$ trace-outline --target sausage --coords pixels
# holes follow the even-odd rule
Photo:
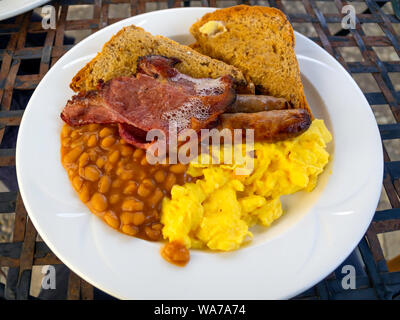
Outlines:
[[[278,98],[270,96],[262,95],[255,95],[237,94],[235,102],[227,108],[226,113],[251,113],[263,111],[289,109],[289,103],[283,98]]]
[[[296,137],[308,129],[311,124],[311,117],[307,110],[303,109],[290,109],[286,110],[275,110],[250,113],[244,113],[224,114],[220,115],[220,129],[227,128],[231,130],[236,129],[254,129],[254,140],[259,141],[274,142]],[[242,134],[244,138],[247,132],[243,130]]]

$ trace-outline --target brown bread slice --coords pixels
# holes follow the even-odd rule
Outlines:
[[[293,30],[289,22],[281,11],[274,8],[255,6],[240,5],[229,8],[217,10],[203,16],[200,20],[193,24],[190,31],[197,41],[191,47],[198,51],[211,57],[225,62],[238,68],[244,74],[246,78],[252,81],[260,93],[287,99],[293,107],[306,109],[311,112],[307,103],[302,86],[298,64],[294,49],[295,42]],[[216,21],[218,25],[214,23],[209,21]],[[202,28],[208,21],[210,23]]]
[[[102,51],[75,75],[71,82],[70,87],[76,92],[84,92],[96,89],[99,80],[107,81],[117,76],[128,76],[136,73],[136,66],[138,57],[153,54],[177,58],[183,61],[175,66],[179,71],[196,78],[215,78],[226,75],[231,75],[239,87],[246,87],[247,83],[242,73],[236,68],[225,63],[201,54],[187,46],[182,45],[165,37],[152,35],[141,28],[131,25],[122,29],[107,42],[103,47]]]

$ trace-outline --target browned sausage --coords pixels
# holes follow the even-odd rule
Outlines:
[[[254,141],[261,141],[274,142],[291,138],[296,136],[308,129],[311,123],[311,118],[309,112],[303,109],[291,109],[287,110],[275,110],[252,113],[248,113],[222,114],[220,117],[220,128],[236,129],[254,129]],[[245,130],[243,130],[243,136],[247,135],[246,134]]]
[[[263,111],[289,109],[289,105],[287,101],[283,98],[278,98],[270,96],[262,95],[253,95],[237,94],[235,103],[229,106],[225,112],[228,113],[251,113]]]

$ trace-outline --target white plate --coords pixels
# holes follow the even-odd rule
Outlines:
[[[24,13],[41,5],[50,1],[51,0],[0,0],[0,21],[20,14]]]
[[[365,233],[374,213],[379,197],[383,172],[383,162],[380,136],[375,119],[363,94],[351,77],[334,58],[306,37],[296,33],[296,49],[307,97],[315,116],[324,118],[335,139],[329,147],[333,157],[313,193],[300,192],[285,199],[285,215],[268,229],[258,228],[252,244],[232,253],[214,253],[192,250],[190,263],[183,269],[164,262],[159,253],[161,244],[149,242],[123,235],[113,230],[92,214],[76,195],[60,162],[60,131],[63,124],[59,115],[67,100],[73,94],[68,86],[73,75],[91,59],[107,40],[124,26],[135,24],[150,32],[189,42],[188,28],[202,15],[214,9],[208,8],[181,8],[153,12],[129,18],[99,31],[81,42],[69,51],[53,66],[40,83],[31,98],[20,125],[16,156],[19,187],[30,217],[41,236],[54,253],[73,271],[95,286],[116,297],[136,299],[258,299],[289,298],[309,288],[332,272],[352,251]]]

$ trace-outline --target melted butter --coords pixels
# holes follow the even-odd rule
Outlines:
[[[219,21],[209,21],[199,28],[199,31],[204,34],[208,36],[215,36],[219,34],[227,31],[226,27],[224,26],[223,22]]]

